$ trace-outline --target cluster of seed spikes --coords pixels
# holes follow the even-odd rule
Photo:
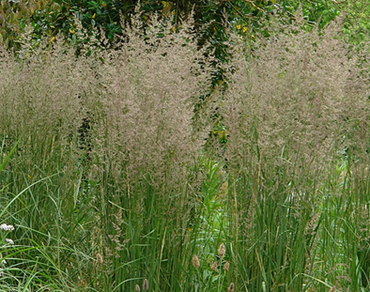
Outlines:
[[[222,243],[219,248],[218,251],[218,255],[222,266],[222,261],[226,253],[226,248],[224,244]],[[192,264],[195,269],[198,270],[200,266],[200,261],[197,255],[193,255],[192,260]],[[215,272],[219,266],[219,265],[218,261],[214,261],[211,265],[211,270]],[[228,271],[230,267],[230,263],[227,261],[225,261],[223,265],[223,269],[224,271]],[[229,287],[228,288],[228,292],[234,292],[235,285],[233,284],[235,283],[230,283]]]
[[[149,290],[149,283],[147,279],[144,279],[142,286],[142,290],[145,291]],[[137,284],[136,283],[135,290],[136,292],[140,292],[141,290],[140,286]]]

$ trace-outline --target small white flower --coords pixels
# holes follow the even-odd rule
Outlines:
[[[6,260],[2,260],[1,263],[2,264],[4,265],[7,264]]]
[[[13,245],[14,245],[14,241],[12,239],[6,238],[5,240],[8,244]]]
[[[0,225],[0,229],[3,230],[8,231],[12,231],[14,230],[14,226],[12,225],[8,225],[4,223]]]

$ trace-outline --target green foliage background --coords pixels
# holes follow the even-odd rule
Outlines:
[[[200,37],[200,46],[207,40],[211,42],[219,59],[223,60],[227,59],[226,46],[222,43],[228,38],[224,28],[226,23],[231,23],[248,39],[254,40],[257,34],[268,35],[268,29],[265,22],[275,15],[283,15],[293,21],[297,10],[301,8],[305,23],[303,28],[309,30],[319,21],[320,29],[338,16],[344,16],[346,24],[344,28],[351,41],[357,43],[365,39],[370,27],[368,19],[370,14],[370,6],[367,0],[333,1],[324,0],[313,1],[273,0],[269,1],[261,0],[221,0],[217,1],[201,0],[170,0],[166,1],[152,0],[139,1],[135,0],[79,0],[75,1],[69,0],[30,0],[26,1],[1,1],[0,6],[0,40],[4,41],[10,49],[19,50],[19,41],[23,38],[25,33],[31,34],[32,44],[36,45],[43,39],[53,42],[57,34],[61,33],[70,41],[76,41],[76,18],[80,21],[85,29],[91,32],[93,27],[103,30],[109,41],[113,42],[116,35],[122,34],[121,21],[127,22],[135,12],[135,7],[139,5],[144,20],[148,20],[150,16],[154,13],[164,16],[173,15],[176,22],[192,15]]]

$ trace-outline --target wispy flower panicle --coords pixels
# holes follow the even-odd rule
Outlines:
[[[12,225],[8,225],[4,223],[0,225],[0,230],[8,231],[12,231],[14,230],[14,226]]]

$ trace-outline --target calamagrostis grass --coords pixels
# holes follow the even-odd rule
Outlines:
[[[246,57],[243,43],[236,41],[232,60],[226,69],[228,88],[222,95],[220,108],[223,122],[228,130],[228,146],[225,153],[230,168],[243,169],[248,161],[267,161],[272,165],[290,167],[285,162],[289,159],[292,170],[298,174],[309,167],[318,169],[326,162],[330,162],[333,156],[340,151],[350,150],[357,158],[366,159],[370,132],[366,130],[369,125],[369,115],[368,111],[370,86],[367,65],[368,54],[360,48],[353,48],[340,37],[340,23],[333,23],[319,34],[314,30],[307,32],[300,29],[300,23],[296,22],[290,25],[281,26],[267,39],[261,36],[254,45],[254,49]]]
[[[160,281],[166,290],[177,291],[191,290],[189,280],[181,288],[178,279],[161,279],[162,275],[183,275],[183,268],[178,263],[187,262],[192,254],[184,246],[191,245],[184,232],[193,218],[191,202],[197,194],[200,185],[192,180],[193,167],[203,150],[205,126],[195,124],[194,110],[205,97],[204,106],[205,116],[218,116],[226,128],[228,145],[219,152],[223,162],[227,160],[228,192],[234,196],[225,210],[234,209],[232,216],[225,216],[233,229],[230,234],[235,240],[235,255],[229,252],[238,275],[251,290],[264,285],[276,290],[284,288],[270,286],[280,282],[273,278],[285,279],[294,286],[286,289],[300,291],[304,281],[298,276],[316,270],[307,268],[306,253],[316,245],[327,244],[323,250],[330,247],[332,233],[323,240],[315,237],[324,236],[320,226],[329,221],[327,228],[334,226],[322,207],[335,197],[328,190],[342,189],[352,195],[355,173],[349,171],[337,189],[329,188],[322,176],[305,175],[312,170],[318,172],[327,161],[352,157],[354,163],[366,164],[369,137],[369,85],[367,52],[353,49],[339,37],[338,28],[333,25],[320,34],[295,29],[297,24],[277,29],[269,39],[257,38],[252,51],[246,56],[244,42],[237,40],[233,43],[230,62],[223,64],[227,86],[208,95],[213,72],[189,26],[185,23],[180,29],[153,19],[148,22],[144,36],[140,24],[127,28],[126,37],[113,51],[93,50],[90,57],[76,58],[72,49],[56,42],[53,50],[38,53],[20,63],[8,55],[0,55],[0,135],[4,145],[25,134],[5,175],[0,177],[7,195],[1,197],[1,204],[6,207],[8,198],[18,193],[22,185],[30,186],[26,195],[13,203],[8,213],[28,228],[23,237],[62,248],[44,258],[53,272],[45,271],[48,280],[50,273],[63,279],[64,271],[71,275],[86,275],[85,283],[103,283],[106,271],[82,273],[91,270],[85,259],[107,246],[117,252],[117,258],[107,253],[95,255],[97,262],[112,268],[107,273],[115,277],[109,284],[97,284],[92,290],[105,291],[116,290],[122,282],[124,291],[134,288],[134,283],[125,280],[136,277],[145,267],[159,267],[151,283],[152,291]],[[56,174],[56,178],[32,188],[29,180]],[[284,265],[290,255],[297,259],[294,266],[275,269]],[[217,251],[222,263],[227,251],[222,243]],[[201,264],[198,256],[192,255],[193,268],[199,270]],[[352,196],[350,204],[337,204],[350,209],[357,204]],[[330,254],[344,254],[334,243]],[[3,223],[0,230],[13,231],[14,226]],[[75,258],[77,246],[83,248],[81,260]],[[356,240],[345,245],[343,237],[340,246],[357,247]],[[146,278],[141,286],[144,291],[149,290],[149,282]],[[348,248],[348,259],[357,258]],[[228,292],[235,291],[235,284],[230,283]],[[223,268],[226,272],[231,264],[225,261]],[[365,201],[358,209],[368,209]],[[348,226],[354,218],[346,217]],[[315,261],[315,266],[329,261]],[[345,213],[361,217],[354,211]],[[13,240],[6,238],[5,243],[12,244]],[[101,275],[100,281],[95,281],[96,275]],[[359,271],[358,265],[349,270]],[[301,245],[294,241],[301,238]],[[266,231],[276,232],[271,236]],[[156,258],[147,255],[161,255]]]
[[[144,235],[159,230],[158,237],[164,237],[157,225],[166,226],[167,233],[177,238],[182,236],[183,215],[190,217],[187,207],[192,187],[188,180],[189,172],[201,151],[208,128],[197,127],[194,118],[194,109],[200,98],[206,96],[212,83],[212,70],[208,61],[213,58],[208,54],[206,58],[203,50],[199,50],[198,41],[191,25],[187,23],[174,27],[171,21],[160,22],[154,17],[145,24],[145,35],[142,32],[143,23],[134,23],[125,29],[125,36],[114,50],[102,50],[87,45],[81,49],[81,55],[77,58],[73,48],[65,46],[60,38],[28,58],[26,54],[22,54],[22,61],[17,60],[10,55],[0,56],[0,130],[0,140],[17,139],[21,133],[25,133],[6,175],[0,177],[10,194],[18,193],[22,185],[31,185],[29,180],[56,174],[61,174],[50,180],[53,190],[47,183],[31,188],[28,201],[16,201],[13,208],[18,214],[22,204],[34,206],[35,213],[19,219],[24,224],[38,230],[39,242],[46,241],[40,234],[55,234],[55,241],[49,243],[59,247],[62,240],[67,245],[81,247],[90,256],[103,249],[102,258],[95,256],[98,263],[104,261],[112,270],[115,278],[109,283],[84,279],[84,283],[93,282],[106,287],[96,287],[98,291],[112,290],[112,286],[124,282],[124,290],[134,289],[134,285],[127,281],[143,263],[138,261],[131,261],[130,269],[121,265],[124,259],[116,260],[114,256],[123,257],[127,255],[126,248],[139,255],[148,250],[138,247]],[[57,265],[62,270],[70,270],[78,260],[70,261],[71,253],[61,248],[55,254]],[[123,222],[130,222],[130,229],[114,218],[120,208],[125,211]],[[160,250],[161,256],[171,258],[175,243]],[[119,245],[108,235],[131,240],[128,244]],[[155,246],[155,237],[148,236],[148,246]],[[178,253],[184,260],[192,254]],[[103,276],[102,267],[96,267],[96,272]],[[49,214],[58,214],[63,220],[56,219]],[[127,233],[135,229],[135,237]],[[91,271],[87,264],[83,267]],[[82,55],[89,51],[90,56]]]

